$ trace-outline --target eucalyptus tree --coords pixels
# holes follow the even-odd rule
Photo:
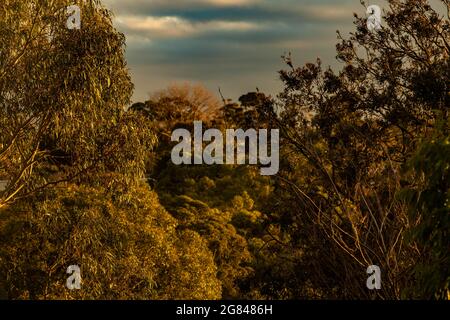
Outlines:
[[[44,188],[61,182],[84,178],[95,179],[96,174],[110,170],[120,170],[129,183],[143,174],[144,157],[154,137],[136,115],[124,112],[124,108],[130,103],[133,87],[124,57],[125,37],[114,29],[110,13],[98,0],[80,1],[56,0],[5,0],[0,3],[0,178],[8,181],[6,188],[0,195],[0,208],[20,197],[24,197]],[[67,7],[75,4],[80,8],[81,28],[68,28],[68,20],[72,19]]]
[[[177,222],[159,203],[157,196],[143,180],[146,159],[156,139],[146,120],[137,112],[127,111],[133,87],[124,57],[125,37],[113,28],[111,14],[97,1],[77,1],[81,15],[81,28],[68,28],[67,19],[72,19],[66,8],[75,3],[63,0],[5,0],[0,3],[0,175],[9,181],[5,191],[0,194],[0,292],[5,292],[10,299],[213,299],[221,297],[221,282],[216,278],[217,268],[207,243],[194,231],[178,230]],[[66,286],[66,269],[71,266],[79,266],[81,271],[81,290],[70,290]]]
[[[415,189],[420,180],[412,180],[402,174],[401,169],[414,154],[422,139],[427,140],[438,123],[447,123],[449,106],[450,2],[446,0],[436,2],[432,5],[423,0],[389,0],[383,13],[381,28],[369,30],[366,17],[355,16],[355,31],[346,39],[338,32],[337,57],[343,68],[338,72],[323,66],[320,60],[297,67],[291,55],[284,57],[289,68],[279,72],[285,87],[271,113],[282,135],[282,159],[279,183],[283,190],[290,190],[289,195],[282,193],[278,200],[283,206],[280,211],[287,230],[297,239],[290,244],[295,248],[308,247],[301,258],[296,260],[297,267],[305,271],[305,278],[314,283],[313,287],[324,296],[400,298],[415,279],[410,275],[422,255],[438,260],[437,256],[426,252],[434,246],[420,237],[420,251],[416,241],[405,241],[406,231],[431,215],[425,214],[429,199],[422,199],[422,207],[413,215],[408,215],[409,204],[398,197],[398,193],[405,185]],[[377,263],[384,272],[382,289],[375,292],[368,291],[364,277],[366,268]],[[436,269],[426,272],[445,278],[443,263],[435,262]],[[443,163],[421,157],[421,161],[435,161],[431,166],[439,166]],[[428,173],[430,168],[417,166],[418,172]],[[435,286],[442,285],[443,281],[433,281]],[[420,277],[424,283],[432,279]],[[431,187],[437,181],[429,181]],[[440,202],[434,202],[442,210]],[[424,223],[429,228],[429,220]]]

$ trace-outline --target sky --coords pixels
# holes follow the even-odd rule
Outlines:
[[[274,95],[281,91],[281,83],[277,72],[285,67],[281,57],[284,53],[292,52],[294,64],[301,65],[320,57],[325,65],[330,65],[335,68],[340,67],[335,59],[336,29],[346,35],[353,30],[353,12],[361,16],[365,15],[365,9],[358,0],[103,0],[104,4],[115,14],[114,22],[117,29],[125,34],[127,41],[126,56],[135,86],[133,102],[144,101],[148,99],[150,93],[163,89],[170,84],[188,82],[205,85],[210,90],[217,93],[220,86],[225,98],[236,100],[243,94],[259,89],[263,92]],[[383,1],[370,0],[370,4],[383,5]]]

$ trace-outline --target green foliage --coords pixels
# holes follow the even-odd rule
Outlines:
[[[157,191],[165,208],[176,218],[181,228],[196,231],[209,243],[209,249],[213,252],[218,270],[218,277],[221,281],[223,290],[223,298],[241,298],[247,294],[247,289],[244,284],[254,271],[254,259],[253,252],[249,246],[249,239],[261,236],[263,230],[264,217],[262,213],[255,208],[255,202],[246,190],[251,190],[252,194],[258,195],[258,199],[262,201],[268,181],[264,178],[258,178],[255,174],[256,170],[244,167],[236,168],[225,166],[203,167],[189,167],[185,166],[177,167],[169,163],[167,169],[158,175]]]
[[[93,174],[117,170],[125,173],[128,181],[143,176],[146,154],[156,138],[147,128],[147,124],[131,114],[126,114],[124,109],[130,102],[133,87],[124,58],[125,37],[114,29],[110,13],[97,1],[78,1],[83,14],[83,27],[79,30],[68,30],[65,25],[67,18],[64,8],[75,3],[65,0],[28,1],[8,0],[0,3],[0,50],[2,57],[0,63],[0,176],[7,178],[10,182],[5,192],[0,193],[0,207],[20,196],[25,196],[52,184],[77,178],[92,178]],[[57,175],[49,174],[49,162],[56,166]]]
[[[450,137],[448,129],[449,122],[440,125],[432,137],[422,142],[419,147],[417,152],[408,163],[407,169],[413,173],[414,185],[403,192],[403,196],[410,205],[410,213],[412,221],[416,221],[409,232],[408,241],[417,244],[422,254],[418,263],[414,268],[413,273],[415,281],[413,288],[408,288],[411,293],[419,298],[434,299],[448,299],[450,295],[450,233]]]
[[[214,256],[222,286],[222,299],[241,298],[249,295],[247,282],[253,273],[256,262],[252,250],[256,252],[259,248],[249,248],[249,239],[261,236],[263,232],[264,215],[260,211],[269,196],[271,188],[269,179],[260,176],[255,168],[240,166],[174,166],[170,160],[170,151],[173,145],[169,138],[172,131],[181,127],[190,129],[194,120],[203,120],[205,126],[224,128],[226,124],[239,127],[238,119],[223,110],[219,112],[217,105],[204,98],[212,95],[189,87],[171,87],[158,93],[149,101],[133,105],[131,109],[142,115],[152,123],[158,133],[158,145],[153,157],[153,166],[148,167],[149,173],[164,206],[178,221],[180,229],[192,230],[200,234],[207,243]],[[200,107],[192,107],[192,101],[200,101]],[[210,114],[205,113],[209,109]]]
[[[275,189],[274,202],[279,206],[271,223],[281,225],[283,247],[292,247],[302,254],[294,258],[291,275],[295,273],[295,268],[303,268],[316,292],[329,297],[398,299],[410,284],[411,278],[407,276],[421,258],[414,241],[405,244],[402,240],[409,226],[422,219],[420,211],[413,215],[408,215],[408,204],[396,197],[399,190],[411,183],[401,174],[401,168],[414,153],[421,140],[430,136],[430,128],[434,127],[441,114],[448,114],[449,98],[449,20],[424,1],[419,0],[405,1],[391,0],[383,18],[386,22],[382,30],[375,32],[367,30],[365,17],[355,17],[356,30],[346,40],[338,33],[337,56],[343,67],[339,72],[323,67],[320,60],[296,68],[291,54],[283,57],[289,67],[279,73],[285,89],[272,104],[271,118],[282,134],[281,169]],[[363,270],[373,264],[379,265],[383,271],[383,288],[375,293],[366,290]],[[436,244],[442,251],[438,258],[448,262],[448,246],[443,243],[447,230],[436,243],[423,243],[424,256],[429,255]],[[440,262],[432,266],[433,286],[448,278],[448,270],[439,267]],[[286,278],[284,282],[288,292],[295,292],[296,282]],[[427,152],[422,159],[428,165],[434,165],[432,154]],[[444,0],[443,5],[449,10],[449,2]],[[431,226],[431,220],[426,219],[425,226]],[[434,211],[426,214],[438,214]]]
[[[126,111],[133,89],[124,58],[125,37],[114,29],[110,13],[97,1],[79,1],[83,16],[82,29],[69,31],[65,26],[66,19],[65,8],[74,2],[62,0],[28,1],[7,0],[0,3],[0,49],[2,56],[0,64],[0,176],[10,180],[7,190],[0,194],[1,240],[0,268],[4,277],[1,282],[11,299],[215,299],[221,297],[221,283],[216,277],[217,270],[206,242],[194,231],[177,229],[177,222],[161,207],[155,194],[141,185],[148,156],[156,136],[150,129],[150,125],[140,114]],[[71,292],[65,288],[66,268],[72,264],[79,264],[82,270],[83,290]]]
[[[216,266],[204,240],[195,231],[177,230],[177,223],[159,203],[156,195],[143,185],[126,191],[116,187],[106,189],[78,186],[69,184],[60,189],[50,190],[26,202],[22,202],[11,208],[1,212],[0,240],[2,244],[0,251],[0,272],[4,277],[3,282],[11,299],[197,299],[216,299],[221,297],[221,286],[216,277]],[[65,288],[67,266],[80,265],[82,272],[82,290],[71,291]],[[129,199],[118,200],[118,195],[129,194]]]
[[[448,120],[450,71],[450,21],[422,0],[389,0],[382,31],[368,32],[365,18],[355,16],[356,31],[346,40],[339,34],[336,57],[344,65],[339,72],[323,67],[320,60],[296,68],[290,54],[283,57],[290,69],[279,71],[284,88],[276,99],[256,91],[242,96],[237,104],[225,99],[222,107],[213,94],[200,86],[176,85],[156,93],[147,101],[129,106],[133,87],[124,57],[125,37],[114,29],[110,13],[97,0],[75,1],[84,12],[81,30],[67,30],[65,7],[75,3],[67,0],[2,0],[0,6],[0,178],[9,180],[5,191],[0,191],[0,297],[15,299],[286,299],[335,298],[393,299],[404,298],[449,299],[450,136]],[[206,128],[278,128],[281,133],[281,170],[276,177],[262,177],[253,166],[175,166],[170,162],[171,132],[178,128],[191,129],[194,120],[202,120]],[[382,270],[382,290],[371,292],[366,289],[366,268],[376,263]],[[82,290],[70,291],[65,286],[67,266],[80,265],[82,273]],[[146,173],[154,192],[143,182]],[[449,11],[448,0],[441,1]]]

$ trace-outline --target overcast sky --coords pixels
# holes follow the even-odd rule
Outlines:
[[[281,87],[277,72],[284,67],[280,57],[283,53],[292,51],[296,66],[320,57],[326,65],[338,66],[335,59],[336,29],[346,34],[353,29],[353,11],[364,16],[365,10],[357,0],[104,0],[104,3],[115,13],[115,25],[127,37],[127,58],[135,86],[134,102],[146,100],[149,93],[163,88],[171,83],[188,81],[203,84],[215,93],[220,85],[226,98],[236,99],[241,95],[259,87],[261,91],[272,94],[277,94]],[[383,5],[383,1],[370,0],[370,4]]]

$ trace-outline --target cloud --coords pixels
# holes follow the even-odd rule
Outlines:
[[[237,32],[255,30],[259,28],[258,24],[244,21],[228,21],[224,20],[220,21],[194,22],[175,16],[156,17],[150,16],[144,17],[127,15],[129,16],[118,16],[116,21],[120,29],[124,30],[129,34],[134,34],[143,35],[150,38],[162,39],[188,37],[193,36],[197,36],[204,33],[219,32],[223,31],[232,32]]]
[[[354,11],[365,12],[357,0],[126,0],[104,0],[105,4],[115,13],[115,25],[127,37],[127,57],[136,88],[135,99],[142,100],[146,98],[147,92],[159,89],[164,85],[176,81],[186,81],[203,82],[212,89],[220,85],[235,99],[256,85],[267,92],[276,93],[280,86],[277,73],[283,66],[280,56],[291,49],[299,64],[320,56],[325,58],[327,63],[334,63],[334,47],[336,40],[335,30],[339,29],[345,31],[351,30]]]

